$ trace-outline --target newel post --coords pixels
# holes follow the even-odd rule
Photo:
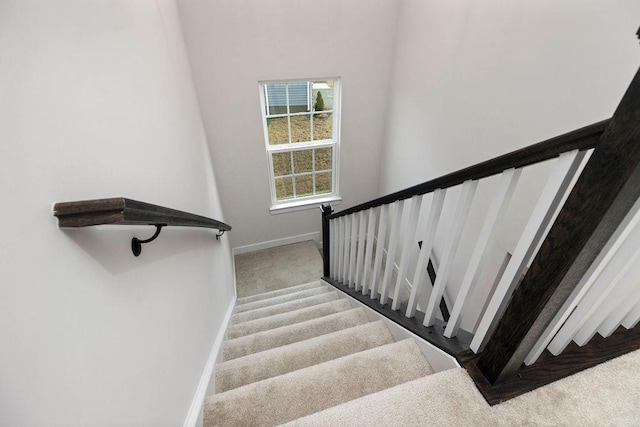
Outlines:
[[[323,203],[320,208],[322,215],[322,231],[323,253],[323,277],[330,277],[330,226],[328,216],[333,213],[333,209],[330,203]]]
[[[516,375],[526,357],[617,228],[640,195],[640,69],[636,74],[566,201],[526,274],[514,292],[505,311],[487,345],[480,355],[477,365],[491,383],[506,380]]]

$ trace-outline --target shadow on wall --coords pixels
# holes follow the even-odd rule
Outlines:
[[[136,237],[143,240],[152,236],[156,228],[152,226],[93,226],[95,227],[71,228],[60,228],[61,232],[76,244],[87,254],[107,271],[115,275],[143,267],[194,251],[200,251],[222,243],[216,240],[217,230],[200,228],[172,227],[165,227],[155,241],[142,245],[142,253],[137,258],[133,254],[131,248],[131,238]]]

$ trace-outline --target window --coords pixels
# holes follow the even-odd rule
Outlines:
[[[339,110],[340,92],[339,79],[320,79],[316,80],[305,80],[266,82],[260,83],[264,134],[269,167],[272,206],[271,211],[293,210],[308,207],[314,207],[323,202],[339,200],[337,170],[339,143],[339,131],[340,115]]]

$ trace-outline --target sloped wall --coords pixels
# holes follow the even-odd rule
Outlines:
[[[174,426],[183,424],[213,343],[234,294],[229,239],[215,240],[215,230],[167,228],[153,244],[145,245],[140,258],[134,258],[129,247],[132,236],[146,238],[154,232],[152,227],[96,227],[73,230],[59,230],[51,210],[52,202],[123,196],[205,215],[224,220],[175,8],[174,1],[39,1],[9,0],[0,4],[0,187],[2,238],[0,249],[0,424],[17,426]]]

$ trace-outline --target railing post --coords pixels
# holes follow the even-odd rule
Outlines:
[[[323,277],[330,277],[330,226],[328,216],[333,213],[333,209],[330,203],[323,203],[320,208],[322,213],[322,231],[323,253]]]

